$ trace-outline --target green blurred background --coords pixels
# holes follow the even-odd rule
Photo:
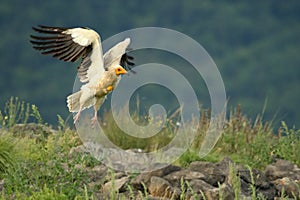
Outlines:
[[[252,1],[210,1],[206,0],[168,1],[155,0],[151,1],[84,0],[63,1],[59,0],[46,1],[30,0],[0,0],[0,56],[1,60],[0,75],[0,108],[4,108],[4,103],[12,96],[16,96],[23,100],[37,105],[45,121],[51,124],[56,124],[58,114],[65,118],[69,115],[65,101],[67,95],[71,93],[76,73],[76,64],[66,63],[54,59],[49,56],[42,56],[31,48],[29,41],[29,35],[33,33],[31,27],[40,24],[58,26],[76,27],[80,26],[93,28],[100,33],[103,40],[117,33],[133,28],[148,26],[155,26],[169,28],[183,33],[191,37],[201,44],[213,58],[219,69],[223,79],[229,101],[229,108],[241,104],[243,111],[251,116],[261,113],[266,102],[265,120],[269,120],[275,117],[274,123],[278,125],[281,120],[285,120],[289,126],[300,126],[300,91],[299,87],[300,83],[300,1],[296,0]]]

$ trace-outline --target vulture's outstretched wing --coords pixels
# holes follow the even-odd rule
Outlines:
[[[126,51],[130,43],[130,38],[126,38],[126,39],[120,42],[107,51],[104,55],[104,66],[106,70],[110,67],[111,67],[118,64],[125,68],[130,70],[131,68],[134,64],[135,63],[131,62],[134,58],[126,53]]]
[[[58,59],[69,62],[73,62],[78,60],[82,58],[80,66],[78,68],[78,76],[81,82],[89,82],[95,77],[99,78],[104,71],[105,71],[104,67],[102,50],[101,41],[99,34],[93,30],[86,28],[65,28],[57,27],[41,26],[35,27],[32,29],[41,34],[41,36],[31,35],[32,40],[30,41],[33,45],[33,48],[42,52],[42,54],[49,54]]]

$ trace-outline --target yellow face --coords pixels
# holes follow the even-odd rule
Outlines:
[[[118,76],[122,74],[126,74],[127,72],[122,66],[118,66],[120,67],[115,68],[115,74]]]

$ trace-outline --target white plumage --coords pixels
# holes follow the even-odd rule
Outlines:
[[[67,97],[67,104],[70,112],[78,112],[74,117],[74,124],[79,118],[81,111],[92,106],[94,106],[95,113],[92,119],[93,126],[97,120],[97,112],[105,99],[105,96],[116,87],[121,75],[126,73],[126,71],[121,65],[128,67],[134,65],[131,61],[133,57],[127,55],[126,50],[130,43],[130,39],[127,38],[113,47],[107,52],[103,56],[101,43],[101,39],[98,33],[91,29],[85,28],[67,28],[57,27],[40,26],[32,28],[34,30],[44,35],[38,36],[31,35],[33,48],[42,51],[42,54],[51,54],[52,56],[64,61],[73,62],[79,59],[82,59],[79,67],[78,68],[78,76],[80,80],[84,84],[79,91],[72,94]]]

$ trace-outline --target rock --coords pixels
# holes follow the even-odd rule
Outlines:
[[[171,165],[167,165],[167,166],[150,172],[144,173],[142,173],[137,176],[131,181],[131,184],[135,189],[142,190],[144,189],[143,183],[146,186],[148,186],[151,178],[152,176],[163,177],[175,171],[177,171],[181,170],[181,168],[177,166]]]
[[[300,183],[299,181],[291,180],[291,179],[287,177],[283,177],[285,178],[278,179],[272,182],[274,183],[275,187],[280,195],[279,196],[283,195],[287,196],[291,198],[298,197],[300,197]],[[284,194],[281,193],[284,192]]]
[[[222,169],[217,168],[215,164],[214,163],[199,161],[195,161],[197,162],[192,162],[189,167],[190,170],[199,172],[205,175],[204,176],[202,179],[213,186],[218,187],[218,183],[223,184],[227,175],[226,172],[221,170]]]
[[[143,187],[148,187],[145,185],[148,185],[150,181],[151,177],[152,176],[148,173],[143,173],[141,174],[140,174],[135,177],[131,180],[131,186],[135,189],[140,191],[144,191],[146,189]]]
[[[204,181],[200,179],[194,179],[190,181],[188,181],[188,185],[189,184],[191,188],[194,193],[200,193],[201,190],[202,192],[215,189],[215,188],[216,187],[212,186]]]
[[[58,132],[48,126],[41,124],[32,123],[28,123],[26,124],[17,124],[13,126],[11,130],[14,135],[14,136],[25,137],[23,136],[28,136],[31,138],[36,138],[42,140],[43,140],[52,134],[56,134]]]
[[[217,188],[209,189],[203,192],[207,200],[214,200],[219,199],[226,200],[230,200],[234,199],[234,193],[233,189],[229,185],[224,183]]]
[[[98,188],[100,185],[103,189],[98,191],[97,198],[102,199],[111,198],[112,192],[116,192],[116,198],[134,199],[143,199],[147,198],[153,200],[166,199],[183,199],[192,200],[205,199],[209,200],[220,199],[235,199],[234,186],[232,181],[234,178],[234,183],[240,183],[241,190],[239,194],[239,199],[251,200],[252,191],[251,186],[254,186],[257,196],[263,196],[264,199],[278,199],[282,194],[292,199],[296,196],[299,197],[299,179],[295,179],[300,176],[300,171],[297,166],[288,161],[278,160],[266,167],[265,173],[257,169],[251,169],[251,176],[249,169],[241,165],[236,165],[228,158],[224,158],[221,162],[214,163],[198,161],[191,163],[189,167],[185,169],[174,165],[167,165],[156,163],[153,167],[155,170],[138,174],[138,175],[121,171],[112,171],[106,166],[101,164],[93,168],[87,169],[91,181],[88,188]],[[230,166],[234,167],[236,174],[230,173]],[[64,162],[62,165],[68,171],[67,165]],[[132,190],[127,189],[129,184]],[[250,180],[252,174],[254,181]],[[77,165],[79,169],[83,166]],[[280,193],[284,190],[284,194]]]
[[[180,189],[172,186],[168,181],[162,178],[154,176],[152,176],[150,180],[149,187],[148,186],[149,194],[150,194],[155,197],[160,197],[172,199],[178,199],[180,195]]]
[[[280,159],[277,159],[276,162],[271,164],[266,167],[265,171],[266,177],[267,175],[268,180],[273,181],[277,179],[282,179],[280,178],[288,177],[293,180],[300,180],[300,170],[298,166],[294,164],[289,161]]]
[[[251,178],[251,175],[249,170],[242,166],[239,166],[238,169],[238,173],[240,177],[241,185],[241,189],[243,193],[247,195],[251,195],[252,190],[251,189],[251,185],[253,184],[256,189],[256,191],[259,195],[260,192],[266,199],[274,199],[276,192],[274,185],[272,183],[268,182],[266,175],[261,171],[256,169],[251,169],[251,171],[253,178],[253,182],[255,183],[252,183]]]
[[[131,181],[135,189],[142,191],[148,190],[151,195],[155,197],[159,197],[169,199],[171,194],[181,198],[182,192],[182,180],[184,181],[185,199],[201,199],[203,193],[206,199],[219,199],[221,194],[221,199],[234,199],[234,190],[232,184],[230,181],[232,174],[229,173],[231,166],[235,167],[237,172],[236,176],[237,180],[240,180],[241,188],[239,197],[245,199],[251,199],[252,191],[251,186],[254,185],[257,196],[262,196],[266,199],[275,199],[280,194],[280,190],[284,189],[289,198],[293,193],[297,195],[296,191],[300,187],[298,182],[292,179],[284,179],[274,182],[270,181],[264,172],[256,169],[251,169],[251,174],[250,173],[249,169],[241,165],[236,166],[229,158],[224,158],[223,160],[217,163],[198,161],[191,163],[188,169],[183,169],[172,165],[152,172],[140,174]],[[289,173],[280,173],[286,175],[292,175],[294,178],[300,175],[298,167],[289,162],[281,161],[276,163],[279,166],[285,166],[290,165],[286,168],[292,171]],[[140,183],[144,183],[145,189]],[[272,164],[270,169],[274,169]],[[253,176],[253,182],[251,179],[251,175]]]
[[[225,157],[224,159],[214,165],[220,170],[224,172],[223,173],[228,175],[230,170],[230,166],[234,166],[234,163],[229,157]]]
[[[92,168],[91,171],[92,171],[98,174],[102,174],[106,172],[108,169],[109,168],[105,165],[101,165],[103,164],[99,165],[98,165]]]
[[[275,162],[269,165],[265,168],[265,174],[269,182],[273,183],[277,193],[280,197],[282,193],[283,190],[288,197],[293,198],[295,197],[292,195],[296,195],[296,197],[299,197],[300,184],[299,179],[300,181],[300,170],[298,166],[289,161],[281,159],[276,159]]]
[[[165,198],[157,197],[150,195],[149,194],[147,200],[163,200],[161,199],[165,200],[169,200],[169,198]],[[141,200],[143,199],[139,199],[137,200]]]
[[[104,165],[100,165],[93,167],[90,171],[89,169],[89,173],[91,177],[91,181],[99,181],[105,177],[107,173],[108,167],[107,167]]]
[[[96,198],[93,199],[102,200],[107,200],[107,196],[105,196],[99,192],[97,192],[92,195]]]
[[[178,171],[182,169],[181,167],[173,165],[168,165],[164,167],[153,171],[149,172],[152,176],[157,176],[162,177],[167,175],[175,171]]]
[[[109,194],[113,191],[120,192],[125,192],[127,188],[126,187],[129,180],[129,177],[123,177],[119,179],[112,180],[108,182],[103,185],[102,190],[104,194]]]
[[[239,168],[238,166],[238,173],[241,179],[242,179],[247,183],[252,183],[251,176],[252,175],[254,183],[255,186],[264,187],[268,184],[267,181],[267,179],[264,173],[263,172],[256,169],[251,169],[251,175],[250,173],[250,170],[240,166]]]
[[[189,182],[190,187],[192,190],[195,196],[196,193],[197,195],[197,197],[202,199],[211,200],[219,199],[222,197],[223,200],[230,200],[234,199],[234,192],[232,187],[225,183],[221,184],[219,187],[215,187],[209,184],[202,180],[198,179],[194,179]],[[194,199],[191,193],[192,192],[187,192],[185,200],[186,199]],[[204,197],[202,195],[203,193]]]
[[[188,181],[190,181],[194,179],[203,179],[205,177],[202,173],[194,171],[193,171],[186,169],[181,169],[183,170],[173,172],[163,177],[167,180],[178,187],[182,186],[181,185],[181,179]]]
[[[257,194],[261,194],[266,200],[273,200],[276,195],[276,190],[273,184],[271,182],[269,185],[268,183],[268,187],[261,188],[257,188]]]

